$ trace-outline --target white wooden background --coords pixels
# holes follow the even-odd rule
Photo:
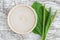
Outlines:
[[[60,7],[60,0],[0,0],[0,40],[41,40],[41,37],[40,36],[35,34],[31,32],[31,33],[25,35],[21,35],[14,32],[8,27],[7,22],[7,17],[8,13],[12,7],[18,4],[23,4],[30,5],[31,6],[34,1],[47,2],[45,1],[55,2],[57,4],[56,7],[58,5]],[[60,40],[60,16],[59,18],[60,14],[58,14],[57,19],[54,23],[56,24],[53,24],[48,34],[47,39],[48,40]],[[60,8],[58,8],[58,10],[60,10]],[[60,12],[59,12],[59,13],[60,13]]]

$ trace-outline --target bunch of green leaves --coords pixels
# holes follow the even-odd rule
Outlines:
[[[54,19],[56,17],[57,11],[53,14],[55,15],[52,15],[52,10],[53,9],[49,8],[49,12],[45,7],[45,5],[42,5],[42,4],[38,2],[34,2],[32,6],[32,8],[36,11],[37,15],[37,24],[33,31],[31,32],[35,32],[33,33],[41,35],[42,39],[42,40],[46,40],[46,38],[48,31],[49,30]]]

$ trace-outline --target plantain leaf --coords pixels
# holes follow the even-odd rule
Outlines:
[[[47,21],[46,26],[45,30],[46,28],[45,33],[45,35],[47,31],[50,26],[48,25],[50,25],[52,20],[51,21],[52,13],[52,9],[50,7],[49,11],[49,15]]]
[[[38,20],[37,18],[38,21],[36,26],[34,30],[32,31],[37,34],[41,34],[42,36],[42,32],[43,28],[42,30],[43,26],[43,10],[44,6],[41,6],[43,5],[37,2],[34,2],[32,6],[32,7],[36,12],[38,16]],[[48,14],[48,12],[45,7],[45,12],[46,10],[45,14],[46,13],[45,17],[46,16],[45,18],[47,19],[48,17],[47,18]]]
[[[46,40],[46,38],[49,27],[52,27],[48,25],[52,24],[51,23],[51,21],[52,11],[50,7],[49,12],[46,24],[45,26],[44,35],[42,38],[42,40]]]
[[[50,10],[48,20],[46,25],[46,29],[45,32],[47,33],[51,26],[51,25],[55,18],[57,14],[57,9],[54,15],[52,15],[52,11],[50,7]]]
[[[45,9],[45,4],[44,7],[41,3],[35,2],[34,2],[32,6],[32,8],[36,11],[37,15],[38,20],[37,18],[37,24],[33,31],[31,32],[35,32],[33,33],[38,34],[42,36],[42,40],[46,40],[46,38],[49,28],[50,30],[51,25],[57,14],[57,10],[53,16],[52,13],[52,9],[50,8],[48,12],[46,8]]]
[[[34,30],[32,31],[35,33],[40,34],[38,35],[42,34],[42,28],[41,30],[42,26],[42,5],[40,3],[36,2],[34,2],[32,6],[33,10],[34,8],[38,16],[38,20],[37,18],[38,21],[36,26]]]

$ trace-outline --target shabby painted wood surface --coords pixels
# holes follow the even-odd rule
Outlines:
[[[8,13],[12,7],[18,4],[23,4],[30,5],[31,6],[34,1],[38,1],[42,2],[46,1],[55,2],[60,8],[60,0],[0,0],[0,40],[41,40],[41,37],[40,36],[35,34],[31,32],[31,33],[25,35],[21,35],[14,32],[8,27],[7,21],[7,17]],[[56,19],[52,25],[52,27],[49,32],[47,38],[47,40],[60,40],[60,13],[59,15],[60,12],[58,12],[58,15]],[[59,8],[56,9],[60,10]]]

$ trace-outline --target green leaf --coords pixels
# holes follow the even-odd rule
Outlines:
[[[52,20],[51,21],[52,13],[52,9],[50,7],[49,11],[49,15],[47,19],[46,27],[45,30],[46,28],[45,33],[47,31],[50,26],[48,25],[50,25]]]
[[[45,26],[45,30],[43,31],[45,31],[44,35],[42,39],[45,40],[46,40],[46,38],[49,27],[52,27],[50,26],[49,26],[51,22],[52,11],[50,7],[48,16],[47,21]]]
[[[42,24],[43,20],[43,7],[45,6],[41,6],[43,5],[37,2],[34,2],[32,6],[32,7],[36,12],[38,16],[38,20],[37,18],[38,21],[36,26],[34,30],[32,31],[35,33],[40,35],[41,34],[42,36],[42,32],[43,28],[42,30],[43,26],[43,22]],[[45,17],[46,15],[45,19],[46,18],[47,20],[48,12],[45,7],[45,12],[46,10],[45,14],[46,13]]]
[[[45,29],[46,34],[45,32],[46,35],[49,29],[50,29],[51,25],[53,22],[57,14],[57,9],[54,15],[52,15],[52,11],[50,7],[49,15],[46,26],[46,31]]]
[[[40,34],[38,35],[42,34],[41,30],[42,32],[41,26],[42,28],[42,5],[40,3],[36,2],[34,2],[32,6],[32,7],[36,12],[38,16],[38,20],[37,18],[38,21],[36,26],[34,30],[32,31],[35,33]]]
[[[37,18],[37,24],[33,31],[31,32],[35,32],[33,33],[41,35],[42,39],[42,40],[46,40],[46,38],[49,28],[50,30],[51,25],[55,18],[57,14],[57,10],[53,16],[52,13],[52,9],[50,8],[48,12],[46,8],[45,9],[45,4],[44,7],[41,3],[35,2],[34,2],[32,6],[32,8],[36,11],[37,15],[38,20]]]

